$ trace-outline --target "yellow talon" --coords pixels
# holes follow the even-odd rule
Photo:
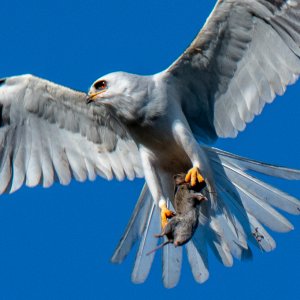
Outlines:
[[[168,219],[173,217],[174,215],[175,217],[175,213],[171,211],[167,208],[166,201],[164,200],[160,200],[159,205],[159,206],[161,210],[161,225],[162,229],[164,229],[168,222]]]
[[[192,167],[188,172],[185,178],[185,181],[191,183],[191,186],[195,186],[197,184],[197,180],[199,183],[203,183],[205,181],[202,175],[201,175],[198,167]]]

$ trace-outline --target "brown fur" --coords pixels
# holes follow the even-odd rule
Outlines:
[[[198,225],[198,216],[199,218],[198,208],[202,200],[208,200],[199,192],[206,186],[205,182],[196,184],[197,186],[191,187],[190,183],[185,182],[185,174],[179,174],[174,176],[175,190],[174,207],[176,214],[168,223],[165,227],[160,235],[157,235],[157,237],[161,237],[166,236],[168,240],[168,243],[172,243],[176,246],[181,246],[188,242],[192,237]]]

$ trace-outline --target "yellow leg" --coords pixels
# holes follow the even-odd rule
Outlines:
[[[200,172],[198,167],[192,167],[188,172],[185,178],[185,181],[191,183],[191,186],[195,186],[197,182],[201,183],[205,181],[203,177]]]
[[[175,217],[175,213],[171,211],[167,208],[166,202],[165,200],[161,200],[159,203],[159,206],[161,210],[161,225],[162,229],[164,229],[168,222],[168,219],[173,217],[174,215]]]

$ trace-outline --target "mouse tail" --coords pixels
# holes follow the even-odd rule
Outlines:
[[[159,245],[158,246],[147,253],[146,254],[147,256],[153,253],[169,244],[172,243],[170,240],[168,240],[163,243]]]

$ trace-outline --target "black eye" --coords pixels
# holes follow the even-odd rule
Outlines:
[[[107,86],[107,82],[104,80],[99,80],[101,81],[97,81],[94,85],[94,88],[97,90],[102,90],[106,88]]]

